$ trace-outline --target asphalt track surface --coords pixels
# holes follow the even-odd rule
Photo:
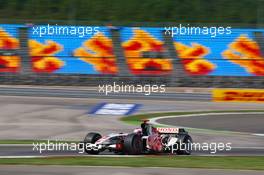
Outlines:
[[[41,139],[60,140],[82,140],[87,133],[93,131],[101,133],[102,135],[111,133],[126,132],[132,132],[135,127],[124,123],[118,120],[119,116],[90,116],[87,114],[90,108],[96,104],[102,102],[140,103],[144,105],[139,112],[170,111],[185,111],[191,109],[196,110],[218,110],[251,109],[263,109],[263,105],[259,104],[244,104],[200,102],[173,101],[175,102],[167,101],[137,100],[111,99],[92,99],[60,98],[28,97],[6,96],[1,96],[0,108],[1,112],[0,125],[0,139],[28,139],[37,140]],[[224,142],[225,143],[232,142],[233,150],[229,152],[220,152],[217,154],[226,155],[264,155],[263,147],[264,143],[263,137],[246,134],[234,134],[202,132],[191,132],[194,142],[218,142]],[[37,155],[37,152],[33,152],[30,148],[20,147],[13,149],[6,149],[6,147],[0,147],[0,155],[9,156],[16,156]],[[76,153],[63,151],[61,152],[49,152],[46,154],[57,155],[76,155]],[[209,155],[205,152],[194,152],[194,155]],[[251,123],[259,123],[252,120]]]
[[[0,139],[28,139],[37,140],[41,139],[76,140],[82,140],[87,132],[94,131],[104,134],[115,132],[130,132],[136,127],[118,121],[119,116],[92,116],[88,115],[88,111],[95,105],[102,102],[125,103],[138,103],[144,105],[137,113],[171,111],[199,111],[222,110],[237,110],[241,109],[246,110],[264,109],[264,104],[246,103],[215,103],[208,101],[208,94],[171,94],[152,96],[139,95],[139,97],[129,94],[128,97],[116,94],[107,96],[100,94],[90,94],[86,91],[80,93],[79,90],[60,90],[48,89],[42,90],[13,88],[0,89],[0,112]],[[264,143],[264,137],[247,134],[226,133],[206,132],[194,131],[190,133],[195,141],[202,142],[231,142],[234,149],[230,152],[219,153],[219,155],[264,155],[263,147]],[[66,168],[62,168],[52,167],[46,168],[26,166],[21,168],[10,166],[1,166],[1,174],[17,174],[23,172],[27,174],[64,174],[86,174],[88,170],[95,174],[104,174],[105,170],[101,168],[73,168],[71,171]],[[0,156],[13,156],[42,155],[32,150],[32,146],[0,146]],[[111,168],[111,173],[108,167],[107,170],[108,174],[135,174],[134,172],[138,170],[140,174],[162,174],[159,170],[154,172],[145,167],[141,172],[137,169],[127,169]],[[219,170],[217,173],[210,170],[201,170],[201,174],[209,174],[213,173],[217,174],[259,174],[259,172],[251,171],[229,171]],[[197,174],[195,169],[187,171],[179,169],[172,169],[166,168],[166,174]],[[78,153],[69,151],[61,152],[50,152],[42,154],[47,156],[54,155],[64,156],[65,155],[78,155],[83,156]],[[258,116],[251,118],[251,123],[259,123]],[[212,155],[207,153],[194,152],[194,155]],[[223,121],[230,123],[227,119]],[[234,127],[238,123],[233,123]]]

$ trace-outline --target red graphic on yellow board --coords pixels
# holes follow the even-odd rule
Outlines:
[[[207,75],[211,72],[216,68],[216,65],[212,63],[204,58],[206,55],[210,53],[210,52],[209,48],[197,43],[192,43],[191,46],[185,45],[179,42],[175,42],[174,45],[176,50],[178,54],[178,56],[181,60],[183,64],[184,68],[186,72],[192,75]]]
[[[156,74],[160,75],[163,74],[167,74],[171,72],[173,68],[172,64],[170,60],[166,58],[144,58],[142,55],[143,52],[164,52],[164,46],[163,42],[157,39],[147,32],[143,30],[139,29],[134,29],[133,32],[133,37],[127,41],[122,43],[122,45],[127,62],[128,65],[133,75],[134,74]]]
[[[93,65],[96,71],[97,71],[102,74],[117,74],[118,70],[116,63],[116,59],[113,52],[113,47],[112,40],[101,33],[98,33],[94,35],[94,36],[87,40],[83,43],[82,47],[78,48],[74,51],[74,56],[79,57],[81,60]]]
[[[12,55],[8,56],[0,56],[0,72],[18,72],[20,67],[20,58],[19,56],[15,56]],[[0,49],[7,50],[11,50],[18,49],[19,47],[19,43],[18,39],[15,38],[10,35],[4,30],[1,27],[0,29]]]
[[[32,68],[34,72],[39,73],[51,73],[59,69],[64,66],[65,63],[61,60],[54,56],[54,54],[55,54],[62,50],[63,48],[61,45],[53,41],[49,40],[47,40],[44,44],[36,41],[37,40],[29,40],[29,48],[30,54],[32,61]]]
[[[261,56],[261,51],[259,45],[255,41],[251,39],[246,35],[240,35],[235,41],[230,44],[227,50],[226,50],[222,53],[223,57],[227,59],[233,63],[237,64],[244,68],[248,72],[254,75],[259,76],[264,76],[264,57],[262,54]]]

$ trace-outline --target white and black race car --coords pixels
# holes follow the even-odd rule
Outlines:
[[[168,153],[186,155],[190,155],[192,150],[191,149],[192,139],[190,135],[182,128],[158,128],[154,127],[146,121],[141,124],[141,128],[137,128],[131,133],[126,133],[110,134],[102,137],[99,133],[92,132],[87,134],[84,139],[83,144],[85,151],[89,154],[97,154],[104,151],[108,151],[113,152],[117,154],[131,154],[164,153]]]

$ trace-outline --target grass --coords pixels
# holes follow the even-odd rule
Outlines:
[[[219,113],[234,112],[264,112],[264,110],[230,110],[226,111],[209,111],[187,112],[173,112],[157,113],[153,113],[143,114],[133,115],[126,117],[124,117],[120,118],[120,120],[126,123],[134,125],[139,125],[142,121],[140,120],[144,119],[148,119],[157,117],[168,116],[184,115],[193,114],[213,113]]]
[[[264,157],[257,156],[255,157],[206,157],[184,156],[146,156],[144,157],[61,157],[39,158],[10,158],[0,159],[0,164],[3,165],[67,165],[96,166],[117,166],[140,167],[163,167],[186,168],[198,168],[221,169],[233,169],[256,170],[264,170]]]

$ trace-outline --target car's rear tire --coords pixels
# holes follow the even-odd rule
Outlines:
[[[178,145],[177,154],[182,155],[190,155],[192,152],[192,144],[193,142],[191,136],[187,134],[188,135],[183,135],[179,137],[179,142],[177,143]]]
[[[134,155],[141,154],[143,151],[143,145],[142,140],[140,135],[136,134],[132,133],[134,134],[130,134],[125,137],[124,142],[124,150],[126,154]]]
[[[86,145],[87,143],[91,143],[93,144],[98,140],[103,137],[98,133],[90,132],[92,133],[89,133],[85,136],[84,141],[84,149],[86,153],[91,154],[97,154],[100,152],[98,151],[92,150],[88,150],[86,149]]]

